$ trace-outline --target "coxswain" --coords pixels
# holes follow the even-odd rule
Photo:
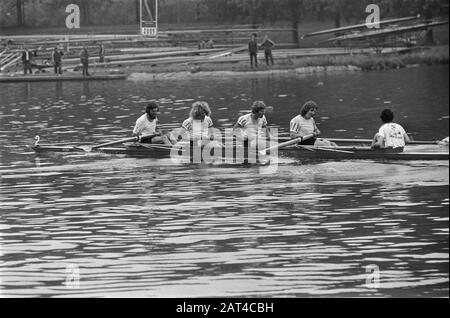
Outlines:
[[[384,149],[391,150],[397,152],[402,152],[406,144],[410,142],[411,140],[402,126],[398,124],[393,122],[394,118],[394,113],[389,109],[384,109],[381,114],[380,117],[384,124],[380,127],[379,131],[375,135],[371,147],[374,149]]]

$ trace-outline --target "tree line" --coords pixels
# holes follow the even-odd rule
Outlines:
[[[372,2],[380,7],[382,18],[414,15],[419,13],[431,16],[448,15],[448,0],[297,0],[159,0],[159,21],[162,25],[198,23],[271,25],[278,23],[285,23],[297,30],[298,24],[307,21],[316,21],[333,20],[336,27],[346,24],[355,23],[363,21],[367,15],[365,11],[366,6]],[[139,22],[139,0],[1,0],[0,5],[0,27],[27,26],[31,27],[42,26],[64,26],[66,5],[73,3],[79,5],[82,25],[134,24]]]

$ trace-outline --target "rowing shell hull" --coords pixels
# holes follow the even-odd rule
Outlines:
[[[292,157],[300,159],[323,160],[353,160],[351,159],[365,160],[449,160],[449,151],[414,151],[414,145],[403,152],[391,152],[380,150],[373,150],[368,147],[342,147],[326,149],[317,149],[312,147],[308,148],[294,146],[278,150],[279,157]],[[168,158],[171,157],[171,147],[162,145],[145,145],[130,145],[123,147],[107,147],[93,150],[92,152],[98,153],[115,154],[123,154],[135,157]],[[73,153],[87,153],[83,148],[68,146],[63,146],[39,145],[31,147],[36,153],[50,153],[54,152]],[[249,155],[248,151],[245,151],[245,159]],[[222,159],[226,156],[223,150]],[[251,157],[259,157],[256,153]],[[177,155],[182,156],[181,151]],[[190,156],[192,159],[192,152]]]
[[[392,152],[380,150],[374,150],[369,147],[338,147],[336,151],[332,151],[333,148],[325,150],[317,150],[313,151],[295,146],[293,148],[280,150],[280,154],[281,156],[285,155],[289,157],[295,157],[300,159],[343,160],[391,160],[449,160],[449,153],[440,151],[429,151],[425,152],[421,151],[413,151],[414,147],[403,152]]]

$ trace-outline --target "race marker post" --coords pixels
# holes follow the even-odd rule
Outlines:
[[[158,32],[158,0],[140,0],[140,31],[141,35],[149,37],[153,37],[157,38]]]

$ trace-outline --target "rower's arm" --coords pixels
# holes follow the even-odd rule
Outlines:
[[[139,136],[141,135],[140,130],[141,129],[138,129],[137,125],[133,130],[132,136]]]
[[[233,133],[236,137],[238,139],[242,140],[246,139],[243,126],[241,124],[237,122],[233,127]]]
[[[320,134],[321,133],[316,124],[314,120],[314,129],[313,133],[315,134],[315,137],[319,136]]]
[[[411,139],[405,132],[404,137],[404,139],[406,144],[410,143],[412,140],[411,141],[412,137]]]
[[[233,127],[233,129],[236,129],[241,128],[242,130],[243,126],[238,122],[236,122],[236,123]]]
[[[290,132],[290,137],[291,139],[303,137],[307,135],[306,133],[306,135],[299,132],[291,131]],[[320,133],[320,132],[317,128],[316,126],[313,133],[315,135],[314,137],[318,136]]]
[[[291,139],[303,137],[303,135],[299,133],[291,131],[290,133],[290,137]]]
[[[219,130],[213,127],[209,127],[208,130],[208,134],[210,138],[210,140],[220,140],[220,137],[221,135]]]
[[[384,144],[384,137],[380,135],[378,133],[376,134],[375,135],[371,145],[371,148],[383,148]]]

